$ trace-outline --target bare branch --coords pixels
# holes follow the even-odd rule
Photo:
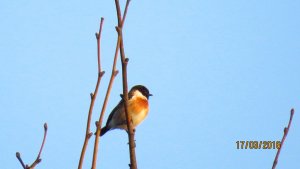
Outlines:
[[[118,26],[121,26],[122,24],[122,18],[120,5],[119,0],[115,0],[115,2],[117,14]]]
[[[116,69],[116,66],[118,54],[118,50],[121,48],[121,44],[123,44],[122,36],[118,36],[118,38],[115,52],[113,66],[111,76],[106,94],[103,104],[101,112],[99,119],[96,124],[97,129],[96,131],[96,135],[94,145],[93,160],[92,165],[92,169],[96,169],[96,165],[98,150],[100,137],[99,137],[101,133],[101,128],[103,119],[107,104],[109,96],[111,91],[112,85],[114,81],[115,76],[119,73],[118,72]],[[118,26],[122,29],[122,27],[124,23],[130,1],[128,0],[126,3],[126,5],[123,16],[123,19],[122,19],[120,6],[118,0],[116,0],[118,22]],[[123,53],[124,55],[124,51],[123,49]]]
[[[100,32],[96,33],[97,45],[97,54],[98,58],[97,56],[98,60],[98,73],[101,73],[101,65],[100,60],[101,62],[100,55],[100,42],[102,31],[103,24],[104,20],[104,18],[102,17],[100,22],[100,26],[99,31]]]
[[[131,0],[127,0],[126,3],[125,9],[123,15],[122,23],[121,26],[123,27],[126,17],[128,9],[128,8],[130,1]]]
[[[118,26],[116,27],[117,33],[118,31],[118,36],[120,40],[120,52],[122,64],[122,70],[123,90],[123,96],[125,111],[127,123],[128,133],[129,145],[130,159],[130,163],[129,165],[131,169],[137,169],[137,165],[135,151],[135,138],[134,140],[135,133],[133,129],[132,119],[128,112],[128,91],[127,74],[127,70],[128,58],[126,58],[124,48],[123,40],[123,36],[122,32],[123,26],[127,12],[127,9],[130,1],[128,0],[127,0],[126,5],[124,12],[124,18],[122,19],[120,7],[119,0],[115,0],[117,14],[118,22]]]
[[[277,152],[276,156],[273,163],[272,169],[275,169],[278,162],[278,159],[282,148],[284,143],[289,131],[291,123],[292,123],[292,121],[294,113],[294,109],[291,109],[289,122],[287,127],[284,128],[284,134],[282,138],[280,147]]]
[[[23,159],[22,161],[21,156],[19,152],[16,153],[16,156],[19,161],[21,164],[23,168],[24,169],[34,169],[36,165],[40,163],[42,159],[40,158],[41,156],[42,151],[46,140],[47,132],[48,128],[47,123],[44,123],[44,135],[43,139],[39,152],[35,161],[29,166],[24,164]]]
[[[41,158],[40,157],[44,146],[47,134],[48,127],[46,122],[45,124],[44,122],[44,135],[41,147],[40,146],[40,150],[36,159],[32,165],[29,167],[33,169],[40,161],[41,163]]]
[[[94,149],[93,154],[92,169],[96,169],[98,152],[100,138],[101,130],[102,123],[104,115],[110,94],[114,80],[117,74],[118,74],[118,70],[116,70],[116,67],[118,55],[118,51],[120,44],[120,39],[118,36],[118,38],[115,51],[114,59],[112,69],[112,71],[109,83],[105,97],[100,115],[99,119],[96,123],[96,127],[97,127],[95,135]]]
[[[104,23],[104,18],[101,18],[99,32],[96,33],[97,47],[97,52],[98,70],[98,76],[96,85],[94,93],[91,93],[91,101],[88,116],[86,130],[84,143],[82,149],[80,158],[78,166],[78,169],[82,169],[83,162],[85,154],[89,139],[92,135],[92,133],[90,130],[90,126],[93,109],[96,98],[100,84],[101,79],[104,74],[104,71],[101,70],[101,66],[100,47],[100,40],[102,31],[103,21]]]

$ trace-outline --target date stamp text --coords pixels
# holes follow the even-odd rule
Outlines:
[[[236,148],[239,149],[279,149],[281,145],[281,141],[236,141]]]

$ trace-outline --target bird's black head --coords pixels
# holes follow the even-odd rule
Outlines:
[[[129,93],[129,97],[131,97],[131,96],[134,92],[135,91],[137,90],[143,94],[148,100],[150,95],[151,97],[152,95],[152,93],[151,95],[149,91],[145,86],[141,85],[135,85],[137,86],[132,87]]]

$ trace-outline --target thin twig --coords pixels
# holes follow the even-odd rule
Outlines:
[[[134,133],[135,135],[133,128],[132,119],[128,112],[128,91],[127,74],[127,70],[128,58],[126,58],[124,48],[123,39],[122,28],[123,30],[123,25],[127,11],[128,6],[129,4],[129,0],[127,0],[126,6],[124,12],[124,18],[122,19],[120,7],[119,2],[118,0],[115,0],[117,15],[118,21],[118,25],[116,28],[118,35],[120,39],[120,52],[122,64],[122,70],[123,90],[123,96],[125,111],[127,123],[128,133],[129,144],[130,160],[130,168],[133,169],[137,169],[137,165],[135,151],[135,144]]]
[[[100,44],[101,40],[100,42],[102,31],[102,30],[104,19],[102,16],[101,18],[99,31],[100,32],[96,33],[97,45],[97,54],[98,58],[97,56],[98,62],[98,73],[101,72],[101,65],[100,60],[101,62],[100,56],[101,52],[100,54]]]
[[[290,117],[289,121],[288,126],[284,128],[284,134],[282,138],[280,147],[277,152],[276,156],[273,163],[272,169],[275,169],[278,162],[278,159],[282,148],[285,140],[288,134],[290,128],[290,124],[291,125],[294,113],[294,109],[291,109],[290,113]]]
[[[121,28],[123,24],[122,23],[122,18],[120,5],[119,0],[115,0],[116,10],[117,14],[118,26],[121,26]]]
[[[37,164],[41,162],[41,158],[40,157],[44,146],[47,134],[48,127],[46,122],[45,124],[44,122],[44,135],[42,143],[37,157],[36,159],[30,167],[30,169],[33,169]]]
[[[24,164],[24,163],[19,152],[16,153],[16,156],[19,161],[21,164],[23,168],[24,169],[34,169],[36,165],[40,163],[42,159],[40,158],[41,156],[42,151],[45,143],[48,129],[47,123],[44,123],[44,135],[43,139],[39,152],[35,161],[29,166]]]
[[[123,14],[122,25],[121,26],[123,27],[127,13],[128,8],[130,1],[131,0],[127,0],[126,3],[125,9]]]
[[[16,152],[16,156],[19,161],[21,164],[23,168],[24,169],[26,169],[26,167],[23,161],[19,152]]]
[[[93,109],[97,94],[101,79],[104,74],[104,71],[101,70],[101,64],[100,59],[101,61],[100,54],[100,42],[102,30],[103,22],[104,22],[104,18],[101,18],[99,31],[100,32],[96,33],[97,45],[97,52],[98,70],[98,76],[96,86],[94,91],[94,95],[92,92],[91,95],[91,101],[89,109],[88,117],[84,143],[82,149],[80,158],[78,166],[78,169],[82,169],[83,162],[85,154],[89,139],[93,134],[90,131],[90,126],[92,114]]]
[[[92,169],[96,169],[98,152],[99,144],[100,140],[101,128],[105,111],[106,111],[106,108],[110,94],[113,83],[115,78],[118,73],[118,70],[116,70],[116,67],[118,55],[118,51],[120,44],[120,39],[118,36],[118,38],[115,51],[114,59],[112,69],[112,71],[109,83],[105,97],[99,119],[96,123],[96,127],[97,127],[95,136],[94,149],[93,154]]]

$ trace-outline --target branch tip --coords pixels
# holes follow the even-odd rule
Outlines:
[[[47,123],[44,123],[44,131],[46,132],[48,130],[48,126]]]

